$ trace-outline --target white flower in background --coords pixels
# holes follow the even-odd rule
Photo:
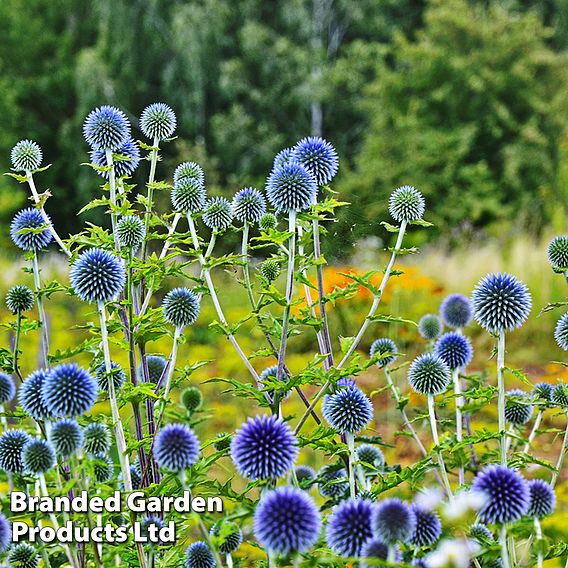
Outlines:
[[[426,561],[429,568],[468,568],[470,564],[470,559],[479,552],[480,548],[479,544],[465,539],[449,539],[441,542],[437,549],[426,556]]]
[[[443,509],[443,517],[450,522],[456,522],[465,519],[471,515],[477,513],[485,504],[487,498],[483,493],[467,490],[458,493],[446,503]]]
[[[441,504],[443,500],[443,495],[439,488],[435,488],[430,487],[422,490],[417,494],[414,501],[417,506],[428,511],[432,511],[438,508]]]

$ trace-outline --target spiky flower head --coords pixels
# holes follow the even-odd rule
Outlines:
[[[383,470],[385,465],[385,458],[383,452],[378,447],[371,444],[363,444],[357,448],[356,453],[357,459],[366,472],[372,476],[378,472]]]
[[[105,454],[110,450],[111,442],[111,438],[109,429],[104,424],[93,422],[86,426],[83,432],[83,448],[88,455]]]
[[[549,244],[547,250],[548,261],[555,272],[564,272],[568,270],[568,236],[556,236]]]
[[[278,367],[279,366],[276,365],[266,368],[260,373],[259,378],[262,385],[269,385],[277,380],[277,375]],[[289,389],[283,392],[277,393],[276,389],[270,388],[264,391],[272,403],[275,401],[275,394],[278,394],[280,400],[288,397],[291,391]],[[282,381],[287,383],[290,379],[290,375],[283,369],[282,377]]]
[[[214,568],[217,566],[215,558],[208,545],[202,541],[196,541],[187,548],[185,555],[185,568]]]
[[[416,524],[416,516],[414,511],[408,504],[397,498],[389,498],[381,500],[377,505],[373,519],[373,528],[376,535],[386,544],[391,545],[399,541],[405,543],[409,541],[414,532]]]
[[[143,221],[138,217],[134,215],[130,215],[121,218],[117,225],[117,235],[119,242],[122,246],[136,251],[143,242],[146,233]]]
[[[140,147],[132,138],[128,138],[114,153],[118,155],[112,161],[115,176],[119,178],[132,175],[138,167],[140,162]],[[107,161],[106,149],[99,148],[91,151],[90,156],[91,163],[97,166],[96,173],[104,179],[110,179],[109,159]]]
[[[505,407],[505,419],[513,425],[524,425],[529,421],[533,414],[533,406],[528,404],[529,398],[527,394],[520,389],[512,389],[507,392]]]
[[[25,445],[30,439],[29,435],[25,431],[14,429],[16,430],[7,430],[0,438],[0,470],[10,473],[22,473],[24,469],[23,458],[22,451]]]
[[[534,398],[546,401],[550,403],[552,399],[553,387],[550,383],[544,382],[540,382],[535,385],[532,394]]]
[[[91,148],[95,150],[99,149],[117,151],[130,137],[130,124],[126,116],[120,109],[106,105],[92,110],[84,121],[83,132],[85,139]]]
[[[13,399],[16,393],[16,388],[13,379],[7,373],[0,372],[0,404],[7,403]]]
[[[293,160],[294,150],[293,148],[284,148],[276,155],[273,161],[273,170],[281,167]]]
[[[126,273],[122,260],[114,254],[105,250],[92,248],[82,253],[72,265],[70,271],[70,282],[75,292],[81,300],[88,302],[108,302],[114,300],[123,289],[126,281]]]
[[[52,413],[46,404],[42,391],[43,384],[47,375],[47,371],[40,369],[33,372],[25,379],[20,388],[18,394],[18,400],[19,404],[30,417],[37,421],[42,421],[53,417]]]
[[[554,333],[554,337],[559,347],[564,350],[568,350],[568,312],[559,319],[556,325]]]
[[[481,518],[485,521],[494,524],[503,523],[509,523],[519,520],[528,510],[530,498],[528,484],[519,472],[502,465],[491,465],[484,468],[475,478],[472,485],[473,490],[482,494],[485,498],[485,502],[480,511]]]
[[[441,535],[442,529],[441,521],[437,513],[427,510],[415,504],[411,506],[416,519],[414,530],[410,539],[410,543],[417,547],[430,546],[434,545],[439,539]]]
[[[55,464],[56,460],[55,452],[52,446],[44,440],[37,438],[28,440],[22,449],[22,459],[24,470],[33,474],[39,474],[44,473],[51,469]]]
[[[232,436],[226,432],[222,432],[216,435],[215,440],[213,444],[214,448],[218,451],[224,451],[230,448],[232,440]]]
[[[102,454],[97,454],[92,457],[92,463],[94,476],[96,483],[104,483],[110,481],[114,476],[114,464],[112,460],[108,455]]]
[[[160,518],[155,516],[147,516],[142,519],[140,523],[140,527],[141,535],[149,539],[150,533],[150,528],[155,526],[155,530],[160,531],[165,525],[164,521]],[[146,544],[151,547],[155,546],[158,543],[151,542],[151,541]]]
[[[111,370],[107,374],[105,362],[99,365],[96,371],[96,378],[99,390],[103,392],[109,392],[109,380],[111,377],[115,391],[119,391],[122,388],[126,381],[126,375],[124,369],[117,363],[111,361]]]
[[[176,117],[174,111],[166,104],[159,102],[151,104],[144,109],[140,118],[140,127],[145,136],[151,139],[164,140],[171,137],[176,127]]]
[[[13,169],[17,171],[31,172],[39,168],[41,165],[43,157],[41,147],[34,141],[25,139],[18,142],[11,150],[11,161]]]
[[[375,364],[380,368],[384,368],[394,362],[397,357],[398,349],[394,341],[388,338],[379,338],[372,343],[370,349],[370,357],[380,357]]]
[[[332,144],[320,137],[306,137],[299,141],[293,149],[293,154],[292,159],[300,163],[309,171],[320,186],[329,183],[338,172],[339,164],[338,156],[336,151]]]
[[[54,423],[51,429],[49,436],[50,441],[53,445],[58,456],[67,457],[75,453],[82,447],[84,440],[84,435],[82,430],[77,421],[73,419],[63,419]]]
[[[258,223],[266,211],[266,201],[263,195],[256,189],[251,187],[247,187],[237,192],[233,198],[232,203],[232,210],[236,219],[245,223]]]
[[[472,302],[475,320],[485,329],[492,333],[498,333],[504,331],[510,331],[521,326],[527,319],[532,307],[532,301],[531,296],[526,285],[511,274],[503,273],[493,273],[487,275],[479,281],[472,294]]]
[[[321,515],[316,505],[306,492],[296,488],[284,486],[265,493],[262,497],[256,509],[254,516],[254,533],[260,545],[272,552],[278,554],[302,553],[310,549],[317,540],[321,529]]]
[[[277,260],[273,259],[268,259],[260,264],[259,269],[260,274],[267,280],[270,282],[272,282],[276,280],[280,274],[281,270],[280,264]]]
[[[296,162],[289,162],[280,167],[275,169],[269,174],[266,184],[266,189],[268,200],[277,211],[287,213],[291,211],[301,211],[309,208],[316,200],[318,188],[316,181],[304,166]]]
[[[552,402],[562,407],[568,407],[568,385],[563,383],[559,383],[553,389],[551,398]]]
[[[325,465],[317,472],[318,484],[318,491],[323,497],[335,499],[344,495],[348,489],[347,476],[346,470],[332,465]]]
[[[27,543],[23,542],[21,543],[15,544],[10,548],[7,559],[10,567],[15,568],[39,568],[40,558],[35,548]]]
[[[444,324],[451,328],[460,329],[466,327],[471,321],[473,317],[473,313],[470,299],[466,295],[455,293],[447,296],[443,301],[440,308],[440,316]]]
[[[450,381],[450,369],[446,363],[439,357],[430,353],[426,353],[417,357],[410,366],[408,373],[409,384],[417,393],[427,395],[437,395],[445,392]]]
[[[329,547],[337,554],[344,557],[359,556],[363,544],[373,536],[373,532],[371,527],[371,523],[373,512],[373,505],[370,501],[362,500],[354,500],[350,499],[341,503],[335,507],[328,521],[326,533],[326,540]]]
[[[12,240],[16,246],[25,251],[38,251],[48,246],[53,237],[40,211],[35,208],[26,208],[18,212],[13,219],[10,228],[10,233]]]
[[[371,402],[367,396],[357,387],[340,388],[336,393],[325,395],[322,407],[323,415],[331,426],[341,433],[356,433],[366,428],[373,418],[373,407]]]
[[[473,356],[473,349],[470,340],[459,332],[449,332],[444,334],[438,339],[434,348],[434,354],[444,361],[448,366],[452,370],[467,366],[470,363]]]
[[[163,306],[164,316],[167,322],[179,328],[191,325],[196,321],[200,311],[200,304],[199,297],[190,289],[183,287],[179,287],[168,292],[163,301]]]
[[[426,314],[419,320],[418,329],[420,336],[427,340],[434,340],[439,337],[442,331],[442,324],[440,320],[437,315],[431,314]]]
[[[231,554],[237,550],[243,541],[243,534],[240,528],[235,523],[226,521],[224,522],[217,522],[211,527],[210,534],[215,537],[218,543],[218,550],[223,554]]]
[[[283,476],[292,466],[298,454],[298,442],[288,425],[281,419],[274,415],[264,415],[251,418],[238,429],[231,443],[231,457],[237,469],[241,475],[250,479],[276,479]]]
[[[203,396],[200,390],[196,387],[191,386],[184,390],[181,397],[182,403],[185,408],[191,413],[196,411],[202,406],[203,400]]]
[[[494,541],[494,536],[492,532],[488,528],[485,524],[480,523],[476,523],[470,527],[469,532],[469,536],[473,539],[480,542],[487,541]]]
[[[316,477],[316,473],[314,469],[309,466],[305,465],[299,465],[294,468],[294,474],[300,488],[305,489],[310,489],[314,482]],[[291,484],[293,481],[291,477]]]
[[[420,191],[413,187],[408,185],[404,185],[394,190],[389,199],[389,212],[394,220],[400,222],[408,222],[418,220],[422,218],[425,210],[425,201],[423,196]]]
[[[364,543],[361,549],[361,568],[369,568],[377,565],[377,561],[381,560],[386,561],[388,557],[389,548],[383,542],[380,538],[374,537]],[[401,553],[397,550],[397,562]],[[369,563],[365,562],[365,560],[371,561]]]
[[[184,178],[191,178],[197,180],[202,186],[205,182],[205,175],[203,169],[198,164],[194,162],[188,161],[189,162],[184,162],[178,165],[175,170],[173,176],[174,184],[175,184]]]
[[[12,535],[11,524],[4,515],[0,512],[0,554],[6,551],[10,547],[12,539]]]
[[[97,398],[98,390],[96,381],[88,371],[74,363],[63,363],[50,370],[45,378],[42,387],[42,395],[46,405],[51,413],[55,416],[67,417],[83,415],[92,408]]]
[[[167,363],[166,359],[160,355],[149,355],[145,357],[148,369],[149,378],[149,382],[156,384],[158,383],[166,367]],[[142,365],[140,365],[139,372],[140,376],[144,376]]]
[[[200,444],[198,439],[194,432],[188,427],[182,424],[174,424],[165,425],[158,433],[155,440],[154,453],[157,462],[160,467],[175,471],[182,471],[192,466],[197,462],[200,452]]]
[[[24,285],[16,285],[8,290],[6,297],[6,305],[12,314],[19,314],[31,310],[34,304],[34,295],[31,289]]]
[[[233,218],[233,212],[231,203],[226,198],[218,196],[214,196],[206,201],[202,218],[204,224],[215,232],[220,232],[225,230],[231,225]]]
[[[535,479],[528,481],[529,497],[529,507],[527,512],[527,516],[541,518],[550,515],[554,511],[556,503],[556,498],[554,490],[549,483],[540,479]]]
[[[275,215],[271,213],[266,213],[259,219],[259,225],[262,230],[267,231],[271,229],[275,229],[278,223],[277,219]]]
[[[206,200],[206,191],[202,181],[195,177],[183,177],[174,182],[174,187],[171,194],[171,200],[174,211],[186,214],[195,214],[201,212],[205,206]]]

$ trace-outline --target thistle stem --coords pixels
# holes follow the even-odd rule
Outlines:
[[[439,447],[439,439],[437,427],[437,421],[435,411],[435,397],[432,395],[428,395],[428,404],[429,416],[434,446]],[[441,450],[437,448],[436,452],[438,465],[445,489],[448,497],[452,498],[452,492],[447,473]]]
[[[524,447],[523,453],[528,453],[530,448],[539,428],[543,418],[543,414],[544,414],[542,410],[540,410],[537,415],[532,429],[527,442]]]
[[[16,329],[13,356],[13,371],[15,375],[19,378],[20,382],[23,382],[23,378],[20,371],[19,366],[19,346],[21,334],[22,313],[19,310],[17,314]]]
[[[34,284],[38,309],[39,321],[41,329],[41,354],[42,364],[46,369],[48,365],[49,341],[49,335],[47,326],[47,322],[41,291],[40,274],[38,260],[37,251],[34,251],[32,263],[33,267]]]
[[[389,545],[388,548],[387,559],[387,563],[390,564],[394,564],[396,560],[396,549],[394,545]]]
[[[243,228],[242,242],[241,247],[241,254],[243,265],[243,276],[247,293],[253,310],[256,310],[257,306],[253,293],[251,284],[249,268],[248,249],[249,227],[249,223],[245,221]]]
[[[507,450],[505,426],[505,389],[504,378],[505,356],[505,333],[503,330],[499,332],[498,344],[497,363],[498,395],[498,422],[500,438],[500,443],[501,465],[507,466]]]
[[[116,204],[116,179],[112,151],[109,149],[105,149],[107,166],[109,167],[109,180],[110,200],[113,208]],[[120,251],[120,245],[117,232],[117,217],[115,212],[111,210],[111,225],[116,249]]]
[[[501,547],[501,557],[503,568],[510,568],[510,562],[507,543],[507,528],[505,524],[500,528],[500,537],[499,539]]]
[[[455,369],[452,371],[452,375],[454,386],[456,422],[456,436],[458,443],[463,442],[463,420],[462,411],[464,403],[464,399],[461,393],[461,382],[459,376],[459,369]],[[463,465],[460,465],[458,471],[458,482],[460,486],[464,484],[464,469]]]
[[[539,548],[539,550],[537,558],[537,562],[538,568],[542,568],[543,564],[543,555],[540,549],[542,538],[542,531],[541,524],[539,518],[535,516],[534,518],[535,534],[537,545]]]
[[[554,488],[558,479],[562,466],[568,446],[568,411],[566,414],[567,424],[559,456],[556,465],[556,469],[552,476],[551,483],[551,487]]]
[[[230,553],[227,553],[226,556],[226,560],[227,568],[233,568],[233,562],[232,557]]]
[[[346,440],[349,452],[348,465],[349,463],[349,481],[350,493],[351,499],[355,499],[356,495],[355,470],[354,464],[356,460],[355,449],[355,442],[353,433],[346,433]]]
[[[148,183],[148,188],[146,208],[144,220],[145,232],[145,238],[142,244],[141,251],[141,258],[143,261],[146,257],[147,243],[149,236],[150,215],[152,210],[153,200],[153,184],[154,184],[156,168],[158,159],[159,144],[159,140],[156,136],[153,141],[153,146],[150,158],[150,169]]]

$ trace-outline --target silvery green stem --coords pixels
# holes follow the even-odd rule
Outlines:
[[[243,276],[247,292],[251,306],[255,310],[256,308],[256,302],[253,293],[251,284],[249,268],[248,249],[249,227],[249,223],[245,221],[243,228],[242,242],[241,247],[241,254],[243,265]]]
[[[503,330],[499,332],[498,344],[497,363],[498,393],[498,418],[499,432],[501,436],[500,442],[501,464],[505,466],[507,465],[507,451],[505,425],[505,387],[504,378],[505,356],[505,333]]]
[[[156,136],[153,141],[153,147],[150,158],[150,168],[148,184],[147,202],[144,220],[145,232],[145,238],[142,244],[141,251],[141,259],[144,260],[146,255],[147,242],[149,233],[150,215],[152,210],[153,198],[153,186],[158,158],[159,144],[159,140]]]
[[[165,385],[164,394],[164,398],[167,399],[171,387],[171,383],[175,369],[175,366],[177,358],[178,345],[180,337],[182,333],[182,328],[176,326],[174,333],[172,349],[170,357],[167,375]],[[158,383],[157,388],[159,388],[162,386]]]
[[[111,149],[105,149],[107,166],[111,169],[109,169],[109,180],[110,198],[112,206],[116,206],[116,180],[113,157]],[[113,235],[116,249],[119,250],[120,246],[117,233],[117,226],[116,213],[113,211],[111,211],[111,222]]]
[[[527,442],[524,447],[523,452],[525,454],[529,452],[530,447],[532,444],[542,421],[543,415],[544,414],[543,410],[539,410],[532,429]]]
[[[355,449],[355,442],[353,433],[346,433],[345,435],[349,453],[348,464],[349,462],[349,481],[350,493],[351,499],[355,499],[356,495],[355,472],[355,468],[354,464],[356,460]]]
[[[5,413],[5,409],[3,404],[0,404],[0,414],[1,418],[0,418],[3,430],[5,431],[8,427],[7,419]]]
[[[205,253],[204,258],[205,262],[207,262],[212,254],[216,243],[217,233],[213,232],[211,235],[210,240]],[[203,279],[205,274],[205,269],[206,268],[202,267],[200,275],[200,279]],[[202,293],[199,293],[198,297],[200,301],[202,297]]]
[[[388,564],[392,564],[396,562],[396,549],[395,545],[389,545],[388,548],[387,558],[387,562]]]
[[[510,568],[510,563],[507,542],[507,528],[504,523],[500,530],[500,536],[499,540],[501,547],[501,557],[503,568]]]
[[[456,437],[459,444],[463,441],[463,423],[462,410],[464,403],[464,399],[461,393],[461,382],[459,376],[459,369],[455,369],[452,371],[452,375],[454,386],[456,422]],[[460,487],[464,482],[464,467],[460,464],[458,472],[458,480]]]
[[[439,447],[439,439],[437,427],[437,421],[435,411],[435,397],[432,395],[428,395],[428,404],[429,416],[434,446]],[[441,450],[438,449],[436,455],[441,477],[442,477],[444,487],[448,497],[452,498],[452,492],[447,473]]]
[[[22,382],[23,380],[19,367],[18,356],[19,358],[19,347],[21,332],[22,313],[18,310],[17,316],[16,329],[14,345],[13,358],[13,367],[14,373]]]
[[[562,466],[564,459],[568,446],[568,411],[566,414],[567,424],[559,456],[556,465],[556,471],[553,473],[551,481],[551,487],[554,488],[558,479]]]
[[[33,268],[34,284],[38,309],[39,320],[41,329],[41,344],[42,364],[46,369],[48,366],[49,340],[49,335],[47,325],[47,321],[43,303],[43,299],[40,292],[41,288],[39,267],[38,260],[37,251],[34,251],[32,260]]]
[[[51,563],[50,565],[49,557],[45,548],[43,546],[40,552],[46,568],[51,568]],[[35,497],[41,497],[40,484],[39,479],[36,478],[35,485]],[[43,521],[40,517],[37,522],[38,522],[38,526],[40,530],[43,528]]]
[[[233,568],[233,562],[232,557],[230,553],[227,553],[226,556],[226,560],[227,568]]]
[[[541,547],[542,535],[542,531],[541,524],[539,518],[535,516],[534,518],[535,534],[537,546]],[[543,554],[539,549],[537,560],[538,568],[542,568],[543,564]]]
[[[297,554],[294,558],[293,564],[294,568],[300,568],[300,561],[301,559],[299,554]]]
[[[270,550],[267,551],[268,567],[271,568],[277,568],[276,557]]]

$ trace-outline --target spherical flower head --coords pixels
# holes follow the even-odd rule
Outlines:
[[[6,373],[0,372],[0,404],[6,403],[12,400],[16,393],[16,388],[13,379],[8,375]]]
[[[25,251],[38,251],[47,247],[52,240],[52,234],[39,210],[34,208],[26,208],[18,212],[13,219],[10,228],[10,233],[12,240],[16,246]]]
[[[174,183],[174,187],[171,194],[171,200],[174,211],[186,214],[195,214],[201,212],[205,206],[206,200],[206,191],[202,181],[197,178],[191,177],[182,177]]]
[[[256,509],[254,516],[254,531],[257,541],[266,549],[277,554],[301,553],[310,549],[318,539],[321,528],[321,515],[314,501],[308,496],[306,492],[296,488],[283,486],[268,492],[263,495]]]
[[[168,105],[158,102],[149,105],[143,111],[140,118],[140,127],[145,136],[151,139],[164,140],[171,137],[176,127],[176,117],[174,112]]]
[[[449,332],[444,334],[438,339],[434,348],[434,354],[444,361],[448,366],[452,370],[467,366],[471,362],[473,355],[473,350],[471,342],[468,338],[457,332]]]
[[[232,203],[232,208],[235,218],[245,223],[258,223],[266,211],[266,201],[263,195],[256,189],[251,187],[247,187],[237,192],[233,198]]]
[[[37,439],[30,439],[24,446],[22,450],[22,458],[24,470],[33,474],[41,474],[45,473],[55,465],[56,459],[55,452],[51,444],[41,439],[35,438]]]
[[[273,169],[279,168],[287,164],[291,161],[293,161],[294,149],[292,148],[283,148],[275,157],[273,163]]]
[[[552,399],[553,387],[550,383],[544,382],[540,382],[535,385],[532,395],[534,398],[546,401],[550,403]]]
[[[275,229],[278,223],[277,219],[275,215],[271,213],[266,213],[259,219],[259,225],[262,230],[267,231],[271,229]]]
[[[324,497],[334,499],[341,497],[345,494],[348,488],[347,477],[347,473],[345,469],[336,467],[331,465],[326,465],[319,470],[317,474],[318,482],[318,492]]]
[[[415,188],[411,186],[405,185],[394,190],[389,199],[389,212],[394,220],[400,222],[409,222],[418,220],[422,218],[425,211],[425,201],[423,195]]]
[[[0,438],[0,470],[10,473],[22,473],[24,470],[23,456],[22,454],[25,444],[31,439],[25,431],[17,430],[7,430]]]
[[[331,426],[341,433],[356,433],[366,428],[373,418],[373,407],[371,402],[367,396],[357,387],[340,388],[336,393],[325,395],[322,407],[323,415]]]
[[[214,556],[209,547],[204,541],[197,541],[189,546],[186,551],[185,558],[185,568],[214,568],[217,566]]]
[[[328,521],[326,533],[326,540],[329,547],[337,554],[344,557],[359,556],[364,543],[373,537],[373,533],[371,523],[373,515],[373,505],[370,501],[362,500],[350,500],[341,503],[335,507]]]
[[[439,337],[442,331],[442,324],[440,320],[437,315],[431,314],[425,314],[420,320],[418,326],[418,330],[420,335],[425,339],[430,341],[434,340]]]
[[[276,365],[266,368],[261,372],[259,376],[260,382],[264,385],[266,385],[276,381],[277,379],[277,373],[278,369],[277,365]],[[270,388],[264,391],[272,402],[274,402],[274,397],[277,392],[274,388]],[[278,393],[281,400],[287,398],[291,391],[287,389],[286,391]],[[282,375],[282,380],[287,383],[290,380],[290,376],[284,369]]]
[[[525,392],[520,389],[512,389],[507,392],[505,408],[505,419],[510,423],[514,425],[524,425],[530,420],[533,414],[533,406],[528,403],[529,398]]]
[[[556,325],[554,333],[554,337],[559,347],[564,350],[568,350],[568,312],[559,319]]]
[[[156,527],[154,530],[160,531],[165,525],[164,521],[158,517],[152,516],[147,516],[142,519],[140,523],[140,527],[141,535],[149,539],[150,533],[149,529],[152,527]],[[156,543],[150,542],[146,545],[152,547],[156,545]]]
[[[441,521],[437,513],[425,509],[414,504],[412,507],[416,520],[414,530],[410,539],[410,543],[417,547],[430,546],[434,545],[439,539],[441,535],[442,529]]]
[[[237,469],[241,475],[252,480],[261,479],[276,479],[283,476],[292,466],[298,454],[298,442],[288,425],[281,419],[274,415],[264,415],[251,418],[238,429],[231,443],[231,457]]]
[[[114,153],[120,155],[112,159],[114,171],[116,177],[123,177],[130,176],[135,172],[139,165],[140,161],[140,147],[132,138],[128,138]],[[106,149],[98,149],[90,151],[90,157],[91,163],[97,166],[96,173],[104,179],[110,179],[109,161],[107,161]]]
[[[97,483],[104,483],[110,481],[114,476],[114,464],[112,460],[108,455],[102,454],[97,454],[92,457],[92,462],[94,478]]]
[[[117,235],[119,242],[122,246],[136,251],[142,243],[146,234],[144,223],[138,216],[130,215],[121,218],[117,225]]]
[[[555,272],[564,272],[568,270],[568,236],[556,236],[549,244],[547,250],[548,261]]]
[[[240,528],[235,523],[229,522],[217,522],[211,528],[210,533],[214,538],[215,536],[218,543],[218,550],[223,554],[231,554],[239,548],[243,540],[243,534]]]
[[[388,338],[379,338],[372,343],[370,349],[370,358],[379,357],[376,364],[380,369],[388,366],[395,361],[397,357],[398,349],[394,341]]]
[[[389,548],[383,542],[380,538],[374,537],[365,542],[361,549],[361,568],[370,568],[378,565],[377,561],[382,560],[387,561]],[[400,551],[397,550],[396,555],[396,560],[400,562],[401,558]],[[365,561],[365,559],[371,562],[368,565]]]
[[[194,292],[187,288],[183,287],[179,287],[168,292],[163,301],[163,306],[164,316],[167,322],[179,328],[194,324],[200,312],[200,301],[198,296]]]
[[[405,543],[409,541],[414,532],[416,524],[416,516],[414,511],[408,504],[397,498],[389,498],[383,500],[377,504],[373,520],[373,528],[376,535],[386,544],[391,545],[399,541]]]
[[[470,299],[466,295],[455,293],[447,296],[443,301],[440,308],[440,317],[444,324],[451,328],[460,329],[466,327],[471,321],[473,317],[473,313]]]
[[[222,432],[216,435],[213,445],[216,451],[224,451],[229,449],[231,445],[232,440],[232,436],[225,432]]]
[[[14,170],[24,172],[30,172],[38,169],[41,165],[43,157],[41,147],[36,142],[26,139],[18,142],[11,150],[11,162]]]
[[[220,232],[225,230],[231,225],[233,218],[233,212],[231,203],[224,197],[215,196],[206,201],[202,218],[204,224],[215,232]]]
[[[23,542],[14,545],[10,548],[9,553],[7,558],[9,566],[15,568],[39,568],[40,558],[35,548],[27,543]]]
[[[166,359],[162,356],[158,355],[149,355],[145,357],[148,369],[149,378],[149,382],[156,384],[158,383],[166,367],[167,363]],[[139,370],[139,375],[143,377],[143,371],[141,366]]]
[[[328,183],[334,178],[338,171],[339,165],[338,155],[334,147],[327,141],[319,137],[306,137],[299,141],[293,149],[293,155],[292,159],[300,163],[309,171],[320,186]]]
[[[63,457],[67,457],[72,455],[81,449],[84,441],[84,435],[82,430],[77,421],[73,419],[63,419],[54,423],[49,434],[49,438],[54,448],[57,455]]]
[[[308,209],[316,200],[318,188],[317,184],[314,178],[305,167],[298,163],[293,161],[286,164],[272,171],[267,178],[266,187],[267,197],[272,206],[279,212],[289,213],[291,211],[300,211]]]
[[[481,543],[485,540],[490,542],[495,540],[493,534],[486,525],[480,523],[476,523],[469,528],[469,537]]]
[[[111,361],[111,371],[107,373],[105,363],[100,364],[96,371],[96,378],[99,390],[103,392],[109,392],[109,379],[111,379],[113,383],[115,391],[119,391],[122,388],[126,381],[126,375],[124,369],[117,363]]]
[[[4,515],[0,513],[0,554],[6,551],[10,547],[12,539],[12,535],[11,524]]]
[[[410,386],[419,394],[436,396],[445,392],[448,387],[450,380],[450,369],[446,363],[439,357],[431,353],[427,353],[417,357],[410,366],[408,373],[408,378]]]
[[[81,300],[88,302],[108,302],[114,300],[123,289],[126,281],[126,273],[122,260],[114,254],[102,249],[93,248],[82,253],[72,265],[70,271],[70,279],[72,287]]]
[[[200,444],[198,438],[190,428],[182,424],[168,424],[161,429],[156,436],[154,448],[155,459],[160,467],[175,471],[183,471],[194,465],[198,460],[200,452]]]
[[[8,290],[6,297],[6,305],[12,314],[16,315],[31,310],[34,304],[34,295],[31,289],[24,285],[16,285]]]
[[[357,460],[362,463],[360,464],[369,475],[373,476],[378,472],[383,470],[385,465],[385,458],[383,452],[376,446],[369,444],[363,444],[357,448],[356,452]]]
[[[130,137],[130,124],[126,116],[120,109],[106,105],[95,109],[89,113],[85,120],[83,127],[83,133],[86,141],[93,150],[101,149],[105,150],[118,151]]]
[[[18,400],[19,404],[30,417],[37,421],[41,421],[52,418],[53,414],[46,404],[42,391],[43,384],[47,375],[47,370],[40,369],[33,372],[25,379],[20,388],[18,394]]]
[[[541,518],[550,515],[554,511],[556,503],[556,498],[554,490],[550,484],[540,479],[535,479],[528,482],[529,496],[529,507],[527,512],[527,516]]]
[[[491,333],[499,333],[505,331],[510,331],[521,326],[527,319],[532,307],[532,299],[527,287],[513,275],[505,273],[492,273],[481,279],[472,293],[472,302],[475,320],[485,329]]]
[[[194,412],[199,409],[202,405],[203,401],[203,396],[200,390],[196,387],[189,387],[183,391],[181,399],[183,405],[190,413]]]
[[[83,432],[83,448],[88,455],[105,454],[110,450],[111,444],[111,439],[110,432],[104,424],[93,422],[86,426]]]
[[[309,466],[305,465],[299,465],[294,468],[295,477],[301,489],[310,489],[314,482],[316,477],[316,473],[314,469]],[[293,483],[292,476],[290,482]]]
[[[568,386],[563,383],[558,383],[554,388],[552,392],[552,397],[551,395],[552,402],[559,406],[564,407],[568,407]]]
[[[280,274],[281,270],[280,264],[277,260],[273,259],[268,259],[259,265],[259,270],[260,274],[269,282],[272,282],[276,280]]]
[[[482,494],[486,501],[480,512],[481,518],[488,523],[497,524],[511,523],[520,519],[528,510],[530,497],[528,485],[524,478],[516,471],[501,465],[490,465],[483,469],[475,478],[472,485],[473,490]]]
[[[98,390],[97,383],[90,373],[75,363],[65,363],[57,366],[48,372],[42,386],[42,395],[46,405],[54,416],[69,417],[82,415],[92,408],[97,398]]]
[[[202,168],[198,164],[194,162],[188,161],[189,162],[184,162],[178,165],[175,170],[173,176],[174,184],[175,184],[184,178],[191,178],[197,180],[202,186],[205,182],[205,175]]]

